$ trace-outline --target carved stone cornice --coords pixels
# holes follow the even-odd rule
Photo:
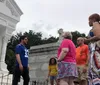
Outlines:
[[[57,50],[58,47],[54,46],[56,47],[48,47],[36,49],[30,50],[30,54],[33,53],[39,53],[48,52],[52,51]]]
[[[6,0],[0,0],[0,2],[4,2]]]
[[[10,29],[15,30],[16,24],[9,22],[8,23],[8,28],[12,28]]]
[[[3,37],[3,41],[8,43],[9,38],[10,40],[10,35],[6,35]]]
[[[15,24],[19,23],[17,22],[19,21],[15,19],[5,15],[6,14],[0,13],[0,16],[4,19],[9,21]]]
[[[8,1],[6,1],[6,5],[10,10],[13,16],[18,17],[18,15],[15,11],[14,9]]]
[[[59,46],[56,42],[54,43],[45,44],[41,45],[33,46],[29,49],[31,50],[32,49],[37,49],[41,48],[52,47]]]
[[[9,28],[7,28],[6,33],[6,35],[10,36],[15,29]]]
[[[35,53],[30,53],[30,57],[38,56],[43,55],[47,55],[51,54],[49,55],[56,54],[57,54],[57,48],[56,50],[48,52]]]
[[[4,3],[4,1],[6,5],[10,10],[12,15],[16,17],[18,17],[18,15],[14,9],[12,5],[9,1],[5,0],[7,1],[3,0],[0,0],[0,2]]]
[[[4,25],[5,27],[7,25],[7,21],[1,18],[0,19],[0,24]]]
[[[30,50],[30,54],[46,54],[50,53],[51,55],[51,53],[56,51],[58,49],[58,45],[55,43],[51,43],[53,44],[47,44],[41,45],[37,47],[38,46],[33,46]]]
[[[7,44],[11,36],[11,32],[9,33],[6,32],[4,36],[3,37],[3,42],[7,42]]]
[[[19,14],[21,16],[23,13],[19,7],[16,3],[15,0],[9,0],[10,4],[11,2],[12,4]]]

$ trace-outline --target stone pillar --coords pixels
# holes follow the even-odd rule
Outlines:
[[[5,63],[6,50],[8,41],[9,37],[10,39],[9,35],[5,35],[2,39],[2,46],[1,55],[1,59],[0,64],[1,62],[0,66],[1,65],[0,67],[1,71],[7,71],[7,65]]]
[[[2,36],[0,34],[0,55],[1,55],[2,45]],[[0,56],[0,57],[1,57],[1,56]]]

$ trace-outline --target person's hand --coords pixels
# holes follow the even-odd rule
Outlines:
[[[90,39],[84,38],[84,43],[88,44],[90,41]]]
[[[20,71],[23,71],[23,67],[21,63],[19,66]]]
[[[83,68],[83,73],[86,73],[87,71],[86,67],[84,70]]]
[[[30,70],[30,66],[28,64],[28,70]]]
[[[60,62],[62,60],[58,59],[57,58],[57,62]]]

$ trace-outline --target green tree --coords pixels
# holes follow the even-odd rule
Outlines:
[[[7,65],[7,68],[10,74],[14,73],[13,72],[13,71],[15,64],[15,57],[14,53],[11,49],[7,49],[5,61]]]

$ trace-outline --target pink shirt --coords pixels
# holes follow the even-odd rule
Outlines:
[[[60,47],[58,49],[58,58],[62,50],[62,48],[68,48],[70,50],[68,52],[62,61],[68,62],[72,62],[76,63],[76,48],[74,44],[71,40],[67,39],[64,39],[60,45]]]

